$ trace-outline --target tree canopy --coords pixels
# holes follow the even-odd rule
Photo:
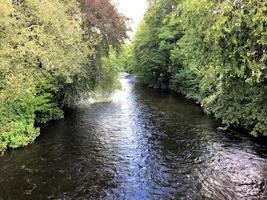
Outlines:
[[[244,126],[251,130],[251,134],[256,135],[260,134],[267,135],[267,89],[266,85],[267,49],[267,2],[263,0],[239,0],[235,1],[225,0],[220,1],[214,0],[157,0],[151,2],[143,22],[140,25],[132,45],[132,69],[148,84],[152,87],[168,88],[181,93],[201,104],[205,111],[219,119],[228,126]]]
[[[104,1],[88,0],[80,2],[76,0],[1,0],[0,5],[0,117],[0,152],[10,147],[14,148],[26,145],[34,140],[39,134],[39,129],[34,125],[63,117],[62,106],[70,105],[84,94],[95,89],[104,82],[110,81],[108,85],[113,86],[115,78],[111,79],[110,74],[116,77],[117,68],[113,66],[105,66],[106,63],[101,61],[104,56],[108,58],[111,47],[119,48],[126,36],[126,18],[120,15],[110,1]],[[104,2],[104,8],[109,10],[99,10]]]

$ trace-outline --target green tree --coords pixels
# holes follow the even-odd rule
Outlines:
[[[199,0],[165,1],[157,0],[151,2],[144,20],[140,26],[133,43],[133,59],[136,73],[145,79],[145,83],[152,84],[164,81],[170,89],[180,92],[200,103],[206,112],[215,116],[228,126],[244,126],[251,130],[252,135],[262,134],[267,136],[266,71],[267,63],[266,59],[267,37],[266,31],[267,17],[267,3],[263,0],[239,0],[235,1],[225,0],[221,1],[215,0]]]
[[[169,54],[169,50],[163,43],[164,38],[163,37],[163,32],[162,28],[164,25],[164,21],[175,8],[178,1],[172,0],[165,1],[161,0],[151,2],[148,10],[145,16],[144,20],[140,25],[133,42],[133,53],[135,62],[135,66],[134,68],[140,77],[142,77],[145,83],[157,88],[166,88],[168,84],[170,76],[170,71],[171,63]]]
[[[108,67],[102,63],[103,50],[98,49],[101,39],[98,39],[105,35],[92,36],[85,25],[79,2],[75,0],[30,0],[16,1],[4,0],[0,2],[0,110],[1,114],[0,119],[0,152],[8,148],[15,148],[29,144],[39,135],[39,130],[35,125],[36,122],[43,123],[63,117],[62,107],[70,104],[79,99],[85,93],[95,89],[97,85],[106,83],[112,81],[111,76],[115,76],[117,72],[117,68]],[[122,39],[115,42],[118,47],[122,41]],[[106,46],[106,53],[110,48]]]

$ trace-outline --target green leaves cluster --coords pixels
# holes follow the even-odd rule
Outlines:
[[[165,51],[165,49],[161,49],[160,46],[159,29],[163,24],[163,20],[166,15],[169,11],[167,8],[169,4],[169,1],[162,1],[158,3],[153,3],[146,14],[145,19],[140,25],[135,36],[133,47],[133,52],[135,63],[135,70],[145,83],[155,87],[160,87],[168,83],[169,74],[167,69],[169,65],[168,52]]]
[[[182,93],[200,103],[206,112],[221,120],[228,126],[232,125],[236,126],[241,125],[250,129],[253,135],[263,134],[267,136],[267,105],[266,101],[267,87],[267,75],[266,71],[267,63],[267,3],[263,0],[239,0],[235,1],[225,0],[220,1],[216,0],[160,0],[152,2],[143,22],[140,26],[133,43],[133,59],[135,63],[133,70],[145,78],[148,83],[154,86],[167,82],[169,88]]]
[[[1,0],[0,5],[0,114],[0,152],[10,147],[15,148],[29,144],[39,135],[39,129],[35,127],[35,123],[44,123],[48,121],[63,118],[62,106],[69,105],[74,101],[78,99],[85,93],[96,88],[101,81],[108,82],[107,74],[115,73],[118,71],[103,65],[101,59],[102,55],[98,48],[101,41],[98,35],[88,34],[88,27],[84,26],[83,15],[79,2],[75,0]]]

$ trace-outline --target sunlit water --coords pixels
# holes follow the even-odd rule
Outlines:
[[[67,112],[65,119],[50,124],[42,128],[42,134],[35,143],[26,148],[7,152],[0,160],[0,200],[12,199],[16,200],[31,199],[139,199],[229,199],[264,199],[265,183],[267,176],[267,147],[254,142],[247,136],[235,133],[220,132],[216,130],[217,122],[205,115],[199,107],[179,96],[165,92],[146,88],[136,83],[132,76],[121,78],[122,89],[114,94],[111,101],[88,104],[84,104]]]

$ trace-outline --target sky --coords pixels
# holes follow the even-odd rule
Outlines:
[[[145,12],[147,8],[147,0],[112,0],[113,2],[117,7],[120,13],[131,19],[130,24],[132,31],[133,32],[129,33],[130,37],[132,38],[134,34],[135,33],[139,23],[140,23],[143,18]]]

